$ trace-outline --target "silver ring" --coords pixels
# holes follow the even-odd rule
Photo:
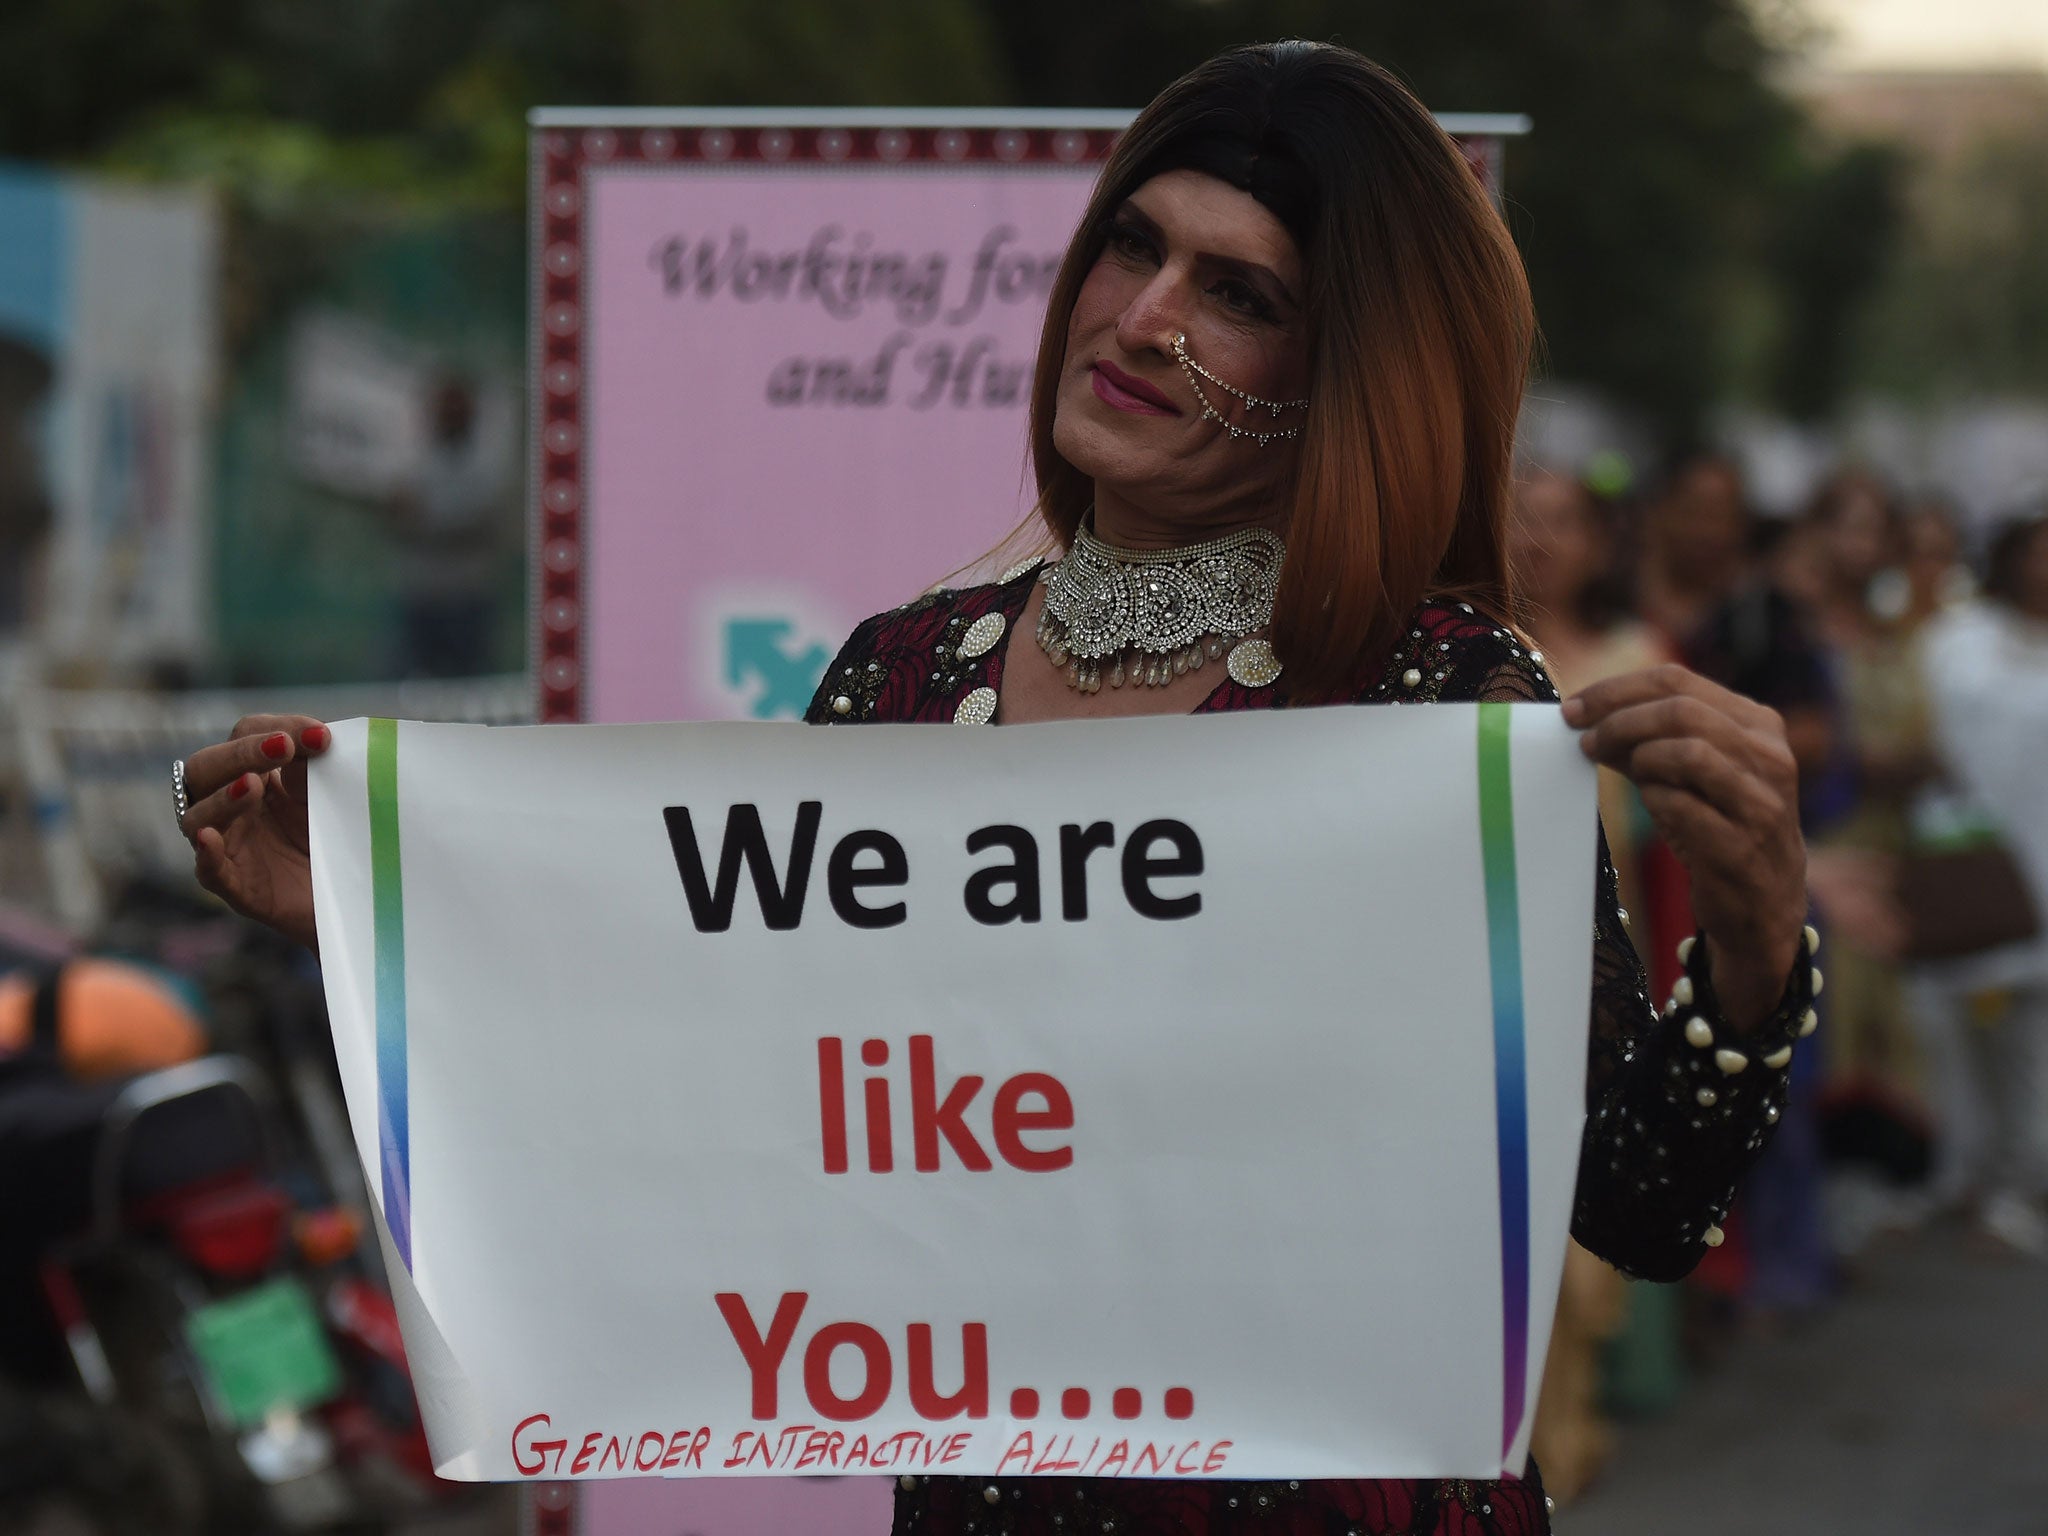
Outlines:
[[[174,760],[171,768],[172,790],[176,822],[181,835],[185,832],[184,824],[189,805],[186,777],[186,765],[183,759]]]

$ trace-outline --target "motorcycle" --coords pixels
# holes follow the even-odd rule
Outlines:
[[[52,1091],[74,1096],[65,1113],[87,1138],[80,1222],[39,1254],[35,1279],[75,1381],[108,1423],[138,1428],[155,1450],[169,1510],[155,1526],[166,1531],[310,1531],[372,1528],[456,1489],[434,1479],[392,1305],[356,1211],[327,1197],[266,1071],[242,1055],[213,1055],[96,1088],[70,1084]],[[37,1025],[53,1064],[55,985]]]
[[[216,1055],[137,1077],[124,1084],[102,1116],[91,1161],[89,1221],[81,1232],[46,1251],[38,1269],[44,1297],[86,1397],[105,1411],[154,1427],[193,1470],[185,1511],[196,1529],[314,1531],[346,1527],[358,1510],[323,1411],[342,1394],[343,1372],[290,1239],[293,1206],[275,1179],[269,1087],[247,1061]]]
[[[342,1359],[348,1391],[328,1413],[345,1461],[380,1508],[405,1509],[461,1500],[465,1487],[435,1479],[379,1247],[371,1235],[371,1201],[348,1120],[317,967],[302,949],[176,887],[144,882],[121,894],[101,942],[185,976],[205,994],[217,1041],[254,1065],[278,1091],[271,1125],[282,1182],[299,1210],[293,1230],[304,1250],[323,1319]]]

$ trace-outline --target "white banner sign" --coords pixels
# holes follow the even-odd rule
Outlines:
[[[470,1479],[936,1472],[1166,1477],[1494,1476],[1521,1468],[1561,1262],[1582,1119],[1591,958],[1593,775],[1553,707],[1438,705],[1000,728],[819,729],[785,724],[498,728],[349,721],[312,774],[313,855],[323,966],[354,1130],[374,1187],[439,1470]]]

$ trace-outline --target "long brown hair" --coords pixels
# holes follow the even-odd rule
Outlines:
[[[1053,448],[1053,419],[1071,312],[1117,208],[1148,179],[1171,169],[1197,169],[1251,192],[1291,231],[1306,265],[1309,399],[1271,638],[1299,697],[1348,693],[1425,594],[1458,595],[1507,620],[1512,599],[1505,548],[1515,426],[1533,345],[1534,321],[1523,265],[1495,208],[1454,143],[1392,73],[1337,45],[1286,42],[1230,49],[1174,82],[1139,114],[1106,163],[1050,293],[1031,397],[1031,442],[1041,518],[1060,548],[1068,546],[1093,497],[1092,482]]]

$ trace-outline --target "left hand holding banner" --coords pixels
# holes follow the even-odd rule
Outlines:
[[[504,729],[350,720],[308,774],[316,914],[338,1056],[442,1475],[478,1479],[936,1472],[1164,1477],[1498,1476],[1521,1468],[1564,1246],[1583,1112],[1593,899],[1593,772],[1552,706],[1446,705],[1058,724],[999,730],[822,730],[778,723]]]

